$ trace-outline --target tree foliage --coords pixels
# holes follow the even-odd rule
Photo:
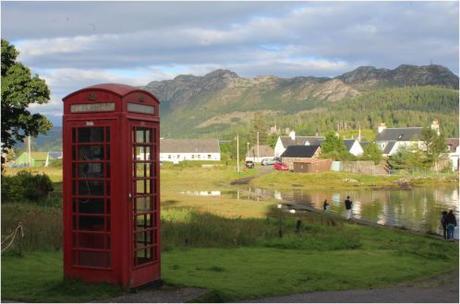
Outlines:
[[[425,153],[427,158],[429,162],[433,164],[437,171],[438,163],[443,153],[447,152],[446,139],[442,132],[438,135],[436,131],[430,128],[424,128],[422,131],[422,139],[424,143],[426,149]]]
[[[426,154],[421,150],[417,148],[401,147],[395,154],[389,157],[388,163],[392,169],[397,170],[405,170],[411,172],[419,170],[427,170],[432,167],[432,162],[428,159]]]
[[[2,100],[1,107],[1,113],[2,117],[1,124],[1,129],[2,153],[6,152],[10,149],[18,142],[23,142],[26,136],[36,136],[40,133],[46,133],[52,126],[49,120],[44,116],[40,114],[31,114],[28,108],[30,104],[43,104],[49,101],[50,92],[44,80],[37,75],[32,75],[30,69],[25,66],[16,60],[19,54],[13,45],[10,45],[8,41],[1,39],[1,96]],[[2,156],[2,165],[6,161]]]
[[[257,135],[258,133],[259,140],[259,144],[267,144],[268,134],[267,135],[268,126],[266,122],[266,118],[262,113],[256,112],[258,113],[255,113],[253,118],[250,123],[249,130],[249,138],[248,138],[251,145],[252,146],[256,145],[257,143]]]
[[[377,144],[373,142],[369,142],[364,148],[363,154],[361,157],[362,160],[370,160],[374,161],[375,164],[379,164],[382,159],[382,152]]]
[[[335,160],[350,160],[355,157],[350,153],[349,153],[343,140],[338,136],[332,132],[329,132],[326,136],[324,140],[321,145],[321,157],[325,158],[329,158]]]

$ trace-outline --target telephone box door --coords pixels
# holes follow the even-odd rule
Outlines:
[[[73,270],[74,275],[78,276],[92,269],[100,269],[95,275],[94,280],[103,280],[112,281],[111,273],[114,267],[114,259],[112,250],[114,241],[112,233],[112,208],[113,204],[111,192],[112,172],[111,160],[113,156],[111,143],[114,137],[115,123],[109,120],[82,122],[70,122],[66,127],[65,133],[70,135],[65,138],[65,152],[67,156],[65,166],[70,168],[65,170],[65,187],[71,191],[65,191],[66,195],[64,210],[65,216],[70,219],[66,234],[70,234],[66,239],[65,247],[72,250],[66,250],[66,267]]]
[[[160,263],[159,244],[159,174],[159,160],[157,156],[158,142],[158,124],[154,123],[131,121],[129,125],[131,135],[130,139],[131,151],[130,155],[131,173],[131,185],[129,197],[131,207],[131,249],[132,277],[131,286],[135,287],[144,283],[158,279]]]

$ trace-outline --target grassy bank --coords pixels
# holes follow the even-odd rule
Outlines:
[[[377,176],[340,172],[306,173],[299,173],[274,171],[268,174],[257,177],[251,180],[250,184],[255,187],[285,189],[299,188],[308,189],[335,189],[374,188],[396,188],[412,186],[443,185],[458,183],[458,177],[454,174],[441,174],[428,176],[422,175],[403,175]]]

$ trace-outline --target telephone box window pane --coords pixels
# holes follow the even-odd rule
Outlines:
[[[79,216],[79,230],[96,231],[104,231],[104,217],[100,216]]]
[[[111,201],[112,200],[108,199],[106,201],[106,213],[109,214],[110,214],[111,210]]]
[[[79,181],[79,195],[96,196],[103,196],[104,194],[104,183],[103,181],[99,181],[83,180],[84,181]]]
[[[144,130],[142,129],[136,129],[135,136],[135,142],[138,143],[142,143],[146,142],[144,140]]]
[[[151,141],[151,134],[150,129],[145,129],[145,138],[147,143],[150,143]]]
[[[137,215],[136,218],[136,224],[138,228],[142,229],[146,229],[152,227],[151,214],[144,214],[142,215]]]
[[[135,159],[139,161],[144,161],[149,159],[150,157],[150,151],[149,147],[137,146],[135,148]]]
[[[136,183],[136,193],[145,193],[145,180],[137,180]]]
[[[109,160],[110,160],[110,145],[106,145],[106,159]]]
[[[106,133],[105,141],[108,142],[110,141],[110,129],[108,126],[106,129],[105,127]]]
[[[76,152],[76,146],[72,146],[72,160],[76,160],[77,159]]]
[[[150,175],[150,170],[148,168],[148,164],[142,163],[136,163],[136,176],[139,177],[149,177]]]
[[[152,257],[153,257],[152,252],[152,248],[144,248],[146,249],[137,250],[136,253],[136,258],[135,262],[137,265],[149,262],[153,260]]]
[[[78,202],[79,213],[100,214],[104,214],[104,199],[79,199]]]
[[[146,180],[145,183],[146,181],[146,187],[145,189],[147,190],[144,192],[150,194],[151,192],[151,186],[150,188],[151,184],[151,180]]]
[[[72,128],[72,143],[75,143],[76,141],[76,137],[77,139],[76,134],[76,128]]]
[[[151,206],[150,202],[151,198],[149,197],[137,197],[136,200],[136,211],[139,212],[147,211],[151,210]]]
[[[79,265],[82,266],[97,267],[101,267],[105,268],[110,267],[111,263],[111,258],[109,253],[105,252],[101,252],[81,251],[77,251],[76,253],[78,256]]]
[[[93,178],[103,178],[104,176],[104,164],[102,163],[82,163],[78,165],[79,170],[78,170],[80,179],[81,178],[86,178],[84,177]]]
[[[144,231],[139,233],[136,233],[136,242],[135,246],[138,248],[149,246],[153,244],[152,239],[153,241],[152,234],[152,230],[148,231]]]
[[[151,152],[150,147],[144,147],[145,155],[144,153],[145,157],[145,160],[151,160]]]
[[[102,249],[109,249],[109,243],[107,239],[109,238],[107,235],[98,233],[78,233],[78,247],[81,248]]]
[[[93,145],[89,146],[80,146],[79,149],[79,160],[103,160],[104,158],[104,149],[102,145]]]
[[[109,178],[111,177],[111,168],[110,163],[106,163],[106,177]]]
[[[78,142],[82,143],[91,142],[103,142],[104,138],[104,128],[102,127],[90,127],[86,128],[79,128],[78,131]]]

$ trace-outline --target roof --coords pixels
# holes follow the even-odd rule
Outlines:
[[[293,145],[304,145],[307,141],[312,145],[319,145],[325,138],[321,136],[295,136],[295,139],[293,140],[288,136],[280,136],[281,141],[284,147],[287,147]]]
[[[259,145],[259,153],[260,157],[273,157],[274,155],[274,149],[267,145]],[[257,145],[252,147],[247,151],[246,157],[252,157],[257,156]]]
[[[385,154],[389,154],[393,148],[396,143],[396,141],[390,141],[385,147],[382,153]]]
[[[41,161],[46,161],[48,154],[48,152],[31,152],[31,158],[34,160],[38,161],[43,160]],[[22,157],[20,156],[24,155],[24,157],[28,157],[28,152],[24,152],[18,157]]]
[[[63,156],[63,152],[61,151],[50,151],[49,153],[48,151],[49,158],[52,159],[61,159]]]
[[[95,89],[107,91],[112,92],[120,96],[121,97],[123,97],[135,91],[142,92],[149,95],[157,100],[157,98],[147,91],[139,88],[127,85],[114,83],[101,83],[103,84],[99,84],[83,88],[79,90],[75,91],[71,93],[62,99],[64,100],[71,96],[82,91]]]
[[[448,138],[446,141],[449,148],[450,153],[451,152],[455,152],[456,149],[459,145],[459,138]]]
[[[351,150],[351,149],[353,145],[356,140],[354,139],[346,139],[348,140],[344,140],[344,143],[348,151]]]
[[[420,139],[421,134],[423,129],[422,127],[410,127],[406,128],[387,128],[383,130],[382,131],[382,132],[377,134],[376,141],[412,141]]]
[[[292,145],[287,147],[287,148],[281,156],[282,158],[285,157],[290,157],[309,158],[313,157],[316,152],[320,147],[320,145]]]
[[[220,153],[219,143],[217,139],[160,139],[160,153]]]

